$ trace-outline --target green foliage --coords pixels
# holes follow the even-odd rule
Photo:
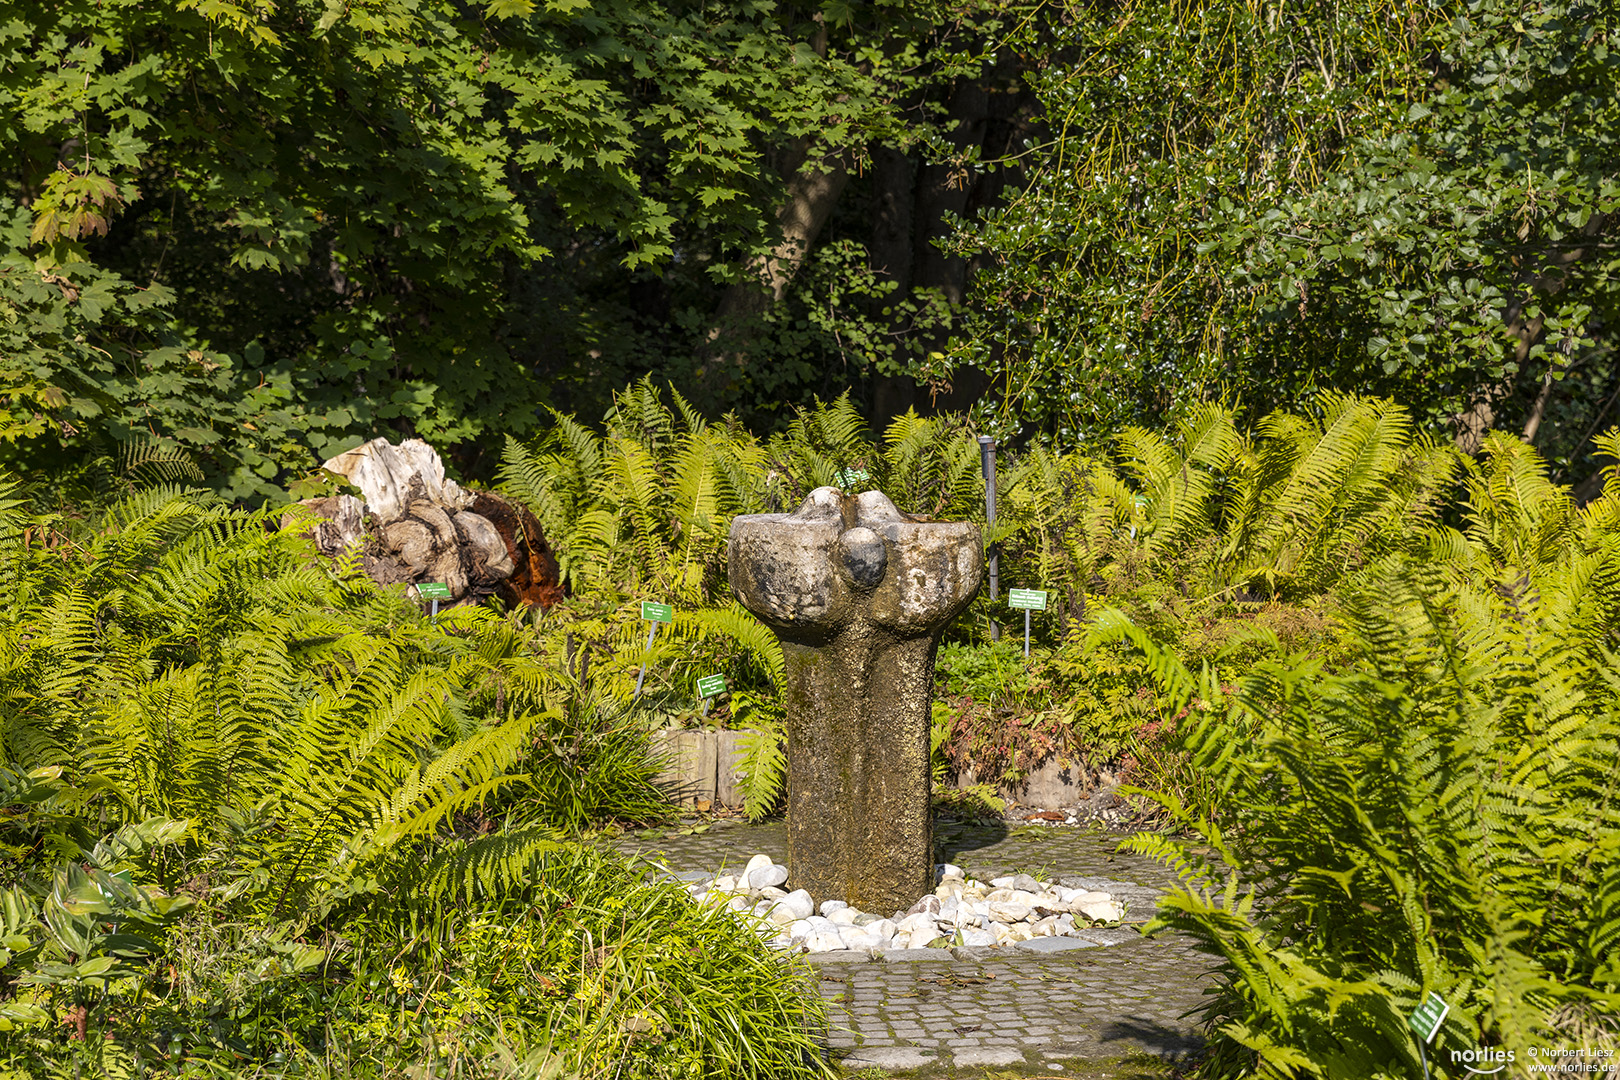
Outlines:
[[[1485,1045],[1517,1050],[1559,1043],[1554,1017],[1573,1005],[1613,1012],[1620,1003],[1620,973],[1613,966],[1615,864],[1620,838],[1614,803],[1620,686],[1612,629],[1620,602],[1620,537],[1609,526],[1620,490],[1612,485],[1597,505],[1576,513],[1528,447],[1501,438],[1469,480],[1468,525],[1443,546],[1455,560],[1389,555],[1345,583],[1339,611],[1355,660],[1336,673],[1308,654],[1265,660],[1225,687],[1208,665],[1196,672],[1121,618],[1101,620],[1098,634],[1133,643],[1174,703],[1202,702],[1178,735],[1194,766],[1219,793],[1215,807],[1185,805],[1172,792],[1153,795],[1193,840],[1143,834],[1132,845],[1181,869],[1186,888],[1164,902],[1156,923],[1192,933],[1220,960],[1223,984],[1207,1010],[1215,1035],[1210,1075],[1407,1076],[1419,1071],[1404,1016],[1431,990],[1453,1007],[1436,1043],[1441,1051]]]
[[[350,960],[353,974],[320,979],[335,1018],[323,1033],[324,1016],[298,1013],[296,1001],[256,999],[257,1011],[305,1026],[308,1042],[326,1042],[327,1060],[344,1054],[361,1074],[386,1075],[413,1062],[435,1061],[493,1076],[508,1075],[491,1053],[555,1070],[555,1075],[657,1077],[716,1075],[807,1078],[827,1075],[814,1046],[825,1019],[818,1003],[805,995],[806,971],[776,954],[724,912],[695,905],[678,885],[642,883],[641,867],[586,847],[570,846],[546,854],[533,865],[531,880],[503,901],[481,903],[421,928],[379,920],[368,928],[365,950]],[[407,1017],[433,1016],[414,1030]],[[389,1046],[402,1034],[415,1044]]]
[[[1003,583],[1050,590],[1054,603],[1034,620],[1038,650],[1026,683],[1005,687],[980,681],[964,668],[988,652],[944,650],[941,691],[955,719],[941,751],[957,766],[1011,779],[1053,755],[1101,764],[1159,755],[1155,741],[1174,713],[1152,687],[1147,671],[1121,649],[1080,657],[1072,646],[1100,604],[1119,604],[1157,635],[1233,666],[1263,646],[1228,640],[1227,626],[1263,622],[1287,637],[1289,648],[1327,648],[1332,634],[1310,605],[1344,577],[1390,551],[1426,548],[1459,468],[1459,456],[1414,434],[1408,413],[1387,402],[1323,394],[1311,414],[1276,413],[1244,432],[1230,410],[1204,406],[1165,436],[1135,427],[1119,434],[1113,459],[1035,448],[1003,455],[996,540]],[[884,490],[902,510],[938,518],[983,521],[983,484],[972,430],[961,418],[901,416],[875,441],[847,397],[796,413],[785,429],[762,443],[731,420],[705,423],[678,392],[665,399],[646,380],[620,395],[600,434],[563,416],[538,447],[509,443],[502,472],[507,492],[532,506],[559,552],[576,599],[568,604],[571,631],[602,654],[648,660],[654,711],[689,720],[696,678],[720,670],[747,692],[766,696],[782,686],[782,660],[773,635],[729,600],[723,548],[734,514],[789,511],[818,485]],[[753,743],[745,759],[751,814],[764,813],[781,789],[772,746]],[[623,615],[641,598],[673,603],[678,615],[645,652],[644,625]],[[1006,609],[982,596],[970,610],[970,625],[981,632]],[[997,663],[1016,682],[1027,668],[1008,646]]]
[[[897,107],[980,67],[977,52],[1001,5],[881,5],[830,23],[817,8],[649,1],[452,3],[203,0],[155,7],[134,1],[22,0],[0,26],[0,340],[0,452],[11,467],[46,472],[129,440],[155,437],[193,453],[216,491],[252,501],[277,498],[286,483],[333,453],[380,434],[420,435],[478,468],[478,441],[533,433],[547,405],[598,408],[607,389],[654,369],[689,379],[701,364],[724,290],[782,238],[776,212],[806,153],[859,166],[877,144],[913,149],[938,137],[927,109]],[[949,322],[937,296],[895,297],[854,245],[829,246],[772,322],[793,364],[757,364],[752,383],[708,386],[705,408],[757,404],[766,415],[825,386],[830,360],[891,369],[911,347],[878,329],[907,316],[924,332]]]
[[[697,908],[681,888],[643,883],[644,867],[562,838],[606,819],[667,819],[646,713],[624,705],[632,664],[561,646],[580,621],[541,624],[479,608],[454,608],[430,623],[400,591],[375,587],[351,560],[316,560],[301,515],[232,510],[206,496],[163,487],[136,491],[94,517],[28,518],[0,491],[0,573],[8,588],[0,693],[0,1063],[27,1076],[253,1069],[264,1075],[387,1075],[441,1065],[474,1075],[817,1076],[826,1072],[812,1049],[824,1018],[804,996],[800,973],[728,913]]]
[[[1004,434],[1022,432],[1075,445],[1135,424],[1190,417],[1201,404],[1231,396],[1263,412],[1326,388],[1391,396],[1411,409],[1422,431],[1477,439],[1489,426],[1513,426],[1586,476],[1587,441],[1608,410],[1617,292],[1611,260],[1602,254],[1616,227],[1615,14],[1603,4],[1495,1],[1410,6],[1379,0],[1294,5],[1285,11],[1245,3],[1136,0],[1114,7],[1067,4],[1049,24],[1030,22],[1024,47],[1052,61],[1031,77],[1050,135],[1019,153],[1030,169],[1028,186],[959,231],[954,250],[984,260],[954,352],[925,370],[970,363],[992,375],[1004,392],[980,406]]]
[[[1117,435],[1118,465],[1037,449],[1009,467],[1005,502],[1012,538],[1004,543],[1003,581],[1033,581],[1059,588],[1068,621],[1085,616],[1087,592],[1127,593],[1154,582],[1169,589],[1166,601],[1194,608],[1232,598],[1319,596],[1348,572],[1413,539],[1437,515],[1458,467],[1458,454],[1414,434],[1408,412],[1388,401],[1324,394],[1306,414],[1278,411],[1243,433],[1230,410],[1202,405],[1167,436],[1132,427]]]
[[[737,767],[744,780],[744,812],[748,820],[756,822],[766,818],[780,807],[785,794],[787,764],[785,748],[786,736],[784,710],[775,702],[744,694],[732,694],[732,723],[745,731],[739,740]]]

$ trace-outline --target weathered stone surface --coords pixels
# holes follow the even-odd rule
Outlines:
[[[446,478],[441,458],[427,443],[418,439],[408,439],[396,446],[384,438],[377,438],[329,459],[323,467],[328,471],[344,477],[361,490],[368,510],[378,520],[388,522],[407,517],[411,502],[424,501],[457,510],[469,507],[473,496]]]
[[[442,460],[426,442],[412,439],[395,446],[380,437],[326,461],[323,468],[361,489],[364,502],[346,494],[308,500],[303,504],[317,516],[308,532],[322,556],[337,557],[350,548],[360,547],[365,573],[381,584],[438,582],[450,588],[451,603],[476,602],[497,594],[510,604],[549,606],[563,597],[558,564],[546,542],[538,520],[526,508],[491,493],[467,491],[445,476]],[[291,514],[283,524],[298,524]]]
[[[308,534],[321,554],[334,559],[352,546],[363,545],[366,539],[365,503],[351,495],[341,494],[306,500],[302,504],[316,516]],[[285,528],[296,523],[295,515],[289,514],[283,517],[282,523]]]
[[[943,949],[917,948],[894,949],[882,954],[883,961],[888,962],[938,961],[949,961],[953,959],[950,951]]]
[[[1045,936],[1015,943],[1013,948],[1030,952],[1046,954],[1096,947],[1096,943],[1076,938],[1068,937]]]
[[[953,1064],[958,1067],[1001,1066],[1023,1063],[1026,1057],[1022,1051],[1001,1047],[976,1047],[959,1049],[953,1052]]]
[[[874,962],[876,958],[869,951],[849,950],[836,950],[832,951],[806,954],[805,959],[813,964],[844,963],[867,963]]]
[[[863,1048],[859,1053],[846,1058],[841,1064],[847,1069],[871,1068],[890,1069],[912,1069],[926,1066],[936,1060],[931,1054],[909,1047]]]
[[[510,606],[530,606],[546,609],[561,601],[565,595],[560,573],[560,565],[545,536],[539,520],[526,506],[489,492],[477,492],[469,511],[488,521],[499,535],[514,569],[499,582],[495,592]]]
[[[852,497],[821,487],[790,515],[741,515],[732,522],[728,560],[731,584],[740,601],[779,635],[787,661],[789,863],[795,884],[820,897],[838,897],[866,911],[903,909],[935,886],[929,811],[929,707],[938,634],[979,589],[984,559],[978,525],[919,521],[902,514],[878,491]]]

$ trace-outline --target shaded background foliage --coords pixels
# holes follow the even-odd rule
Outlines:
[[[22,4],[0,29],[5,258],[0,278],[12,462],[24,468],[61,468],[94,444],[156,437],[192,450],[221,491],[253,499],[364,434],[423,435],[487,476],[489,435],[533,431],[548,404],[599,415],[614,388],[647,369],[678,376],[705,409],[775,416],[785,403],[866,379],[876,363],[903,363],[908,312],[926,329],[949,323],[932,299],[900,297],[848,248],[828,247],[807,276],[814,300],[753,302],[759,275],[791,281],[846,183],[883,146],[903,155],[941,137],[929,101],[955,75],[979,70],[975,51],[995,24],[987,8],[890,4],[831,12],[765,3],[327,4]],[[782,201],[808,215],[803,229],[777,220]]]
[[[1389,395],[1411,408],[1423,428],[1474,451],[1490,426],[1511,428],[1547,450],[1562,478],[1599,485],[1588,444],[1613,405],[1615,175],[1613,10],[1584,3],[1350,4],[1174,3],[1066,6],[1049,30],[1052,61],[1030,76],[1050,129],[1049,141],[1031,146],[1028,185],[956,237],[957,250],[984,259],[964,337],[944,363],[972,362],[993,375],[1003,393],[981,409],[1004,433],[1069,441],[1090,439],[1127,423],[1182,413],[1211,398],[1241,400],[1258,415],[1322,388]]]
[[[1254,417],[1323,389],[1394,396],[1425,430],[1474,452],[1491,426],[1513,429],[1546,451],[1560,477],[1598,489],[1589,443],[1613,407],[1614,23],[1601,5],[1492,0],[1413,7],[1375,0],[1285,7],[1248,0],[846,5],[598,2],[300,3],[21,4],[0,31],[5,176],[0,186],[0,309],[8,460],[21,470],[61,470],[94,448],[142,440],[189,449],[218,489],[236,498],[268,498],[325,456],[375,434],[427,436],[469,477],[493,475],[499,436],[543,428],[548,407],[599,417],[614,389],[649,373],[676,383],[707,417],[733,412],[758,430],[785,426],[795,405],[845,392],[878,428],[907,409],[975,409],[978,424],[1008,438],[1079,446],[1130,425],[1177,419],[1204,401],[1242,401]]]

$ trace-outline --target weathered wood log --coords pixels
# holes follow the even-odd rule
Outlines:
[[[445,477],[442,461],[427,443],[413,439],[396,446],[381,437],[326,461],[323,468],[361,489],[363,500],[345,494],[303,501],[319,517],[310,534],[321,554],[333,557],[359,544],[365,573],[380,584],[438,582],[450,590],[452,604],[475,603],[496,595],[510,605],[550,606],[563,598],[558,564],[532,511],[495,493],[467,491]]]

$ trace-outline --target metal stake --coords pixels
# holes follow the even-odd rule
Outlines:
[[[1024,656],[1027,660],[1030,650],[1030,638],[1031,616],[1030,608],[1024,610]]]
[[[996,484],[995,439],[989,436],[979,436],[977,440],[981,450],[981,464],[985,485],[985,498],[988,532],[993,534],[996,520]],[[988,570],[990,599],[994,602],[999,592],[999,582],[997,544],[991,543],[989,550]],[[991,641],[999,641],[1001,636],[999,622],[991,619]]]
[[[637,681],[632,698],[639,698],[642,690],[647,667],[647,659],[645,655],[639,672]],[[652,620],[649,626],[649,632],[644,649],[644,653],[649,651],[653,643],[658,623]]]
[[[436,618],[438,613],[438,600],[436,597],[431,600],[431,607],[430,622],[436,622]]]

